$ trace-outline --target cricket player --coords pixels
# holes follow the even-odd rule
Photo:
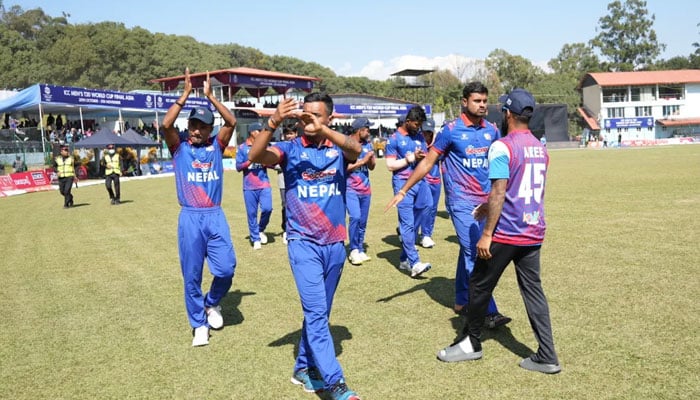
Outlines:
[[[208,72],[204,87],[204,94],[220,114],[224,121],[216,136],[212,136],[214,117],[211,111],[204,107],[193,107],[188,117],[188,138],[181,140],[174,123],[193,89],[188,67],[185,72],[185,83],[183,93],[178,100],[170,107],[163,120],[166,143],[172,155],[178,200],[181,207],[178,223],[178,243],[181,271],[183,276],[185,304],[189,322],[194,331],[192,346],[203,346],[209,344],[209,329],[223,328],[223,318],[219,304],[231,286],[236,264],[236,257],[230,234],[230,229],[221,206],[223,183],[223,171],[222,156],[236,125],[236,119],[229,109],[220,103],[212,93],[210,78]],[[213,277],[209,292],[203,296],[201,288],[203,265],[205,258]]]

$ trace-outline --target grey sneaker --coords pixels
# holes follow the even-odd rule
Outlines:
[[[412,268],[411,269],[411,277],[413,278],[417,277],[431,269],[431,264],[422,262],[417,262],[419,263],[414,264]]]
[[[556,374],[561,372],[561,368],[559,364],[550,364],[537,362],[533,361],[531,357],[529,357],[522,360],[519,365],[521,367],[528,370],[548,374]]]
[[[487,315],[485,318],[484,325],[489,329],[494,329],[507,324],[512,321],[512,319],[499,313],[495,313],[497,314]]]
[[[399,265],[399,269],[402,270],[411,271],[411,267],[407,259],[403,261],[401,261]]]
[[[447,362],[455,362],[480,359],[483,355],[481,344],[478,339],[473,338],[468,335],[462,340],[452,345],[441,350],[437,354],[437,358],[442,361]]]

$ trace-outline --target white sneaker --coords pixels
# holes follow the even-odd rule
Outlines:
[[[412,268],[411,269],[411,277],[413,278],[417,277],[431,269],[431,264],[427,263],[419,262],[415,264],[414,264]]]
[[[411,268],[408,260],[406,260],[400,262],[399,267],[400,270],[404,270],[411,271]]]
[[[260,242],[263,244],[267,244],[268,243],[268,239],[267,235],[263,232],[260,232],[259,234],[260,238]]]
[[[196,347],[208,345],[209,341],[209,328],[206,326],[201,326],[194,329],[194,336],[192,342],[192,347]]]
[[[353,249],[350,253],[350,254],[348,258],[351,264],[356,266],[361,265],[363,260],[362,259],[359,250],[355,249]]]
[[[209,325],[212,329],[219,329],[223,327],[223,318],[221,312],[221,306],[215,306],[213,307],[209,307],[205,309],[207,316],[207,321]]]
[[[369,261],[371,260],[371,257],[369,256],[364,252],[360,252],[360,254],[359,255],[362,262]]]
[[[283,244],[287,245],[288,243],[287,236],[286,232],[283,232],[282,237]]]
[[[421,246],[424,248],[431,248],[435,246],[435,242],[428,236],[424,236],[421,241]]]
[[[253,248],[254,250],[258,250],[261,249],[262,245],[261,247],[261,242],[259,241],[255,241],[253,244]]]

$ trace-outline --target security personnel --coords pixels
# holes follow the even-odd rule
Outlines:
[[[76,178],[75,176],[74,159],[69,153],[69,147],[66,145],[62,145],[60,149],[60,154],[54,159],[53,166],[57,173],[58,177],[60,194],[64,196],[64,208],[68,208],[74,205],[73,197],[71,191],[73,182]]]
[[[119,153],[116,152],[114,144],[109,144],[103,159],[103,164],[105,167],[105,185],[109,195],[112,205],[116,205],[120,204],[120,176],[122,175],[121,166],[121,161]]]

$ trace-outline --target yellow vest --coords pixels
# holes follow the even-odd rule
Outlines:
[[[121,176],[122,174],[120,166],[120,157],[118,153],[113,154],[115,155],[106,154],[104,155],[105,163],[105,175],[110,175],[114,173]]]
[[[70,156],[64,159],[62,156],[58,156],[55,160],[57,165],[57,169],[58,177],[61,178],[67,177],[71,177],[75,176],[74,165],[73,167],[74,160],[72,156]]]

